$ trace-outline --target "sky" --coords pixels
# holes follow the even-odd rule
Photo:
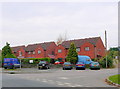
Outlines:
[[[107,40],[108,50],[110,47],[114,47],[118,46],[118,3],[116,2],[89,2],[86,1],[82,2],[4,2],[0,3],[0,13],[1,11],[0,18],[0,24],[1,22],[0,29],[1,27],[0,34],[0,39],[2,40],[0,43],[0,50],[4,45],[5,47],[6,42],[9,42],[11,47],[16,46],[25,45],[37,43],[47,42],[54,41],[56,42],[59,35],[63,36],[64,37],[66,33],[66,35],[68,40],[79,39],[83,38],[96,37],[101,37],[104,44],[105,38],[105,29],[107,32]]]

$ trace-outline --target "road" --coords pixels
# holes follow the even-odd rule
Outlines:
[[[39,72],[37,73],[29,73],[21,74],[23,73],[17,74],[13,74],[3,73],[2,76],[2,86],[5,87],[114,87],[105,83],[105,80],[108,76],[113,75],[118,73],[118,69],[117,68],[115,69],[109,69],[93,70],[88,70],[90,69],[82,70],[66,70],[58,69],[42,70],[37,70],[37,69],[35,70]],[[30,70],[32,70],[31,68]]]

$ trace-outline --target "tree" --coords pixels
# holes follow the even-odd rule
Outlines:
[[[12,52],[11,47],[10,49],[10,44],[6,43],[6,47],[5,45],[2,49],[2,60],[5,58],[16,58],[16,57]]]
[[[68,36],[67,31],[65,33],[61,35],[61,34],[58,36],[56,44],[58,45],[63,43],[61,42],[68,40]]]
[[[76,50],[75,44],[73,43],[71,43],[68,53],[66,59],[67,61],[72,63],[75,64],[77,62],[78,58],[78,54]]]

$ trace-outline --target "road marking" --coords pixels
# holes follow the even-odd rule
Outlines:
[[[59,83],[57,84],[59,85],[63,85],[65,84]]]
[[[63,83],[68,85],[72,83]]]
[[[66,77],[59,77],[59,79],[69,79]]]
[[[47,81],[53,82],[53,80],[49,80]]]
[[[74,86],[79,87],[83,86],[81,85],[75,84],[77,85]]]
[[[41,81],[44,82],[48,82],[46,81]]]
[[[35,79],[38,81],[40,81],[40,79]]]
[[[58,83],[62,83],[60,81],[56,81]]]

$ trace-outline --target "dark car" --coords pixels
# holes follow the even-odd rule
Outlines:
[[[82,62],[77,62],[76,65],[76,70],[80,69],[84,69],[85,71],[85,64]]]
[[[71,69],[73,68],[71,63],[69,62],[64,62],[63,66],[63,70],[68,69],[72,70]]]
[[[50,69],[50,64],[46,61],[40,61],[38,65],[38,69]]]
[[[100,69],[100,64],[97,62],[92,62],[90,65],[90,69]]]

